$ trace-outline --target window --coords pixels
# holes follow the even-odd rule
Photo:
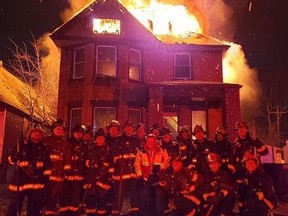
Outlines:
[[[192,77],[191,74],[191,54],[189,53],[175,53],[174,56],[174,78],[177,79],[188,79]]]
[[[85,67],[85,48],[83,47],[78,47],[80,48],[75,48],[74,51],[73,68],[72,78],[74,79],[83,78]]]
[[[141,52],[138,50],[130,49],[129,52],[129,79],[134,80],[140,81],[141,79]]]
[[[142,111],[139,107],[138,109],[136,108],[129,108],[128,111],[128,115],[131,120],[132,118],[132,120],[134,123],[135,124],[141,123],[142,121]]]
[[[111,76],[116,77],[116,51],[117,51],[115,46],[97,46],[97,61],[96,74],[101,76]]]
[[[113,120],[116,119],[116,108],[114,107],[94,107],[94,120],[93,125],[96,130],[100,128],[105,128],[105,126]]]
[[[120,20],[110,19],[93,19],[93,33],[98,34],[120,34]]]
[[[82,108],[71,108],[70,111],[70,116],[69,120],[70,118],[69,131],[69,137],[71,137],[71,132],[73,127],[77,124],[82,124]]]

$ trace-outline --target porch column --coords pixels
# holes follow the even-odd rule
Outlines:
[[[180,126],[187,125],[189,126],[191,130],[190,133],[192,130],[192,111],[190,107],[188,106],[180,105],[179,108],[179,120],[178,125]]]
[[[152,125],[156,123],[157,124],[161,127],[163,126],[163,87],[150,87],[149,90],[149,119],[149,128],[153,126]]]

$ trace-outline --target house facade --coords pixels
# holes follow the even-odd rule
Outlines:
[[[168,126],[176,130],[178,126],[186,124],[193,128],[197,124],[201,124],[211,137],[219,125],[227,127],[229,133],[233,134],[234,124],[240,117],[240,106],[239,91],[242,86],[235,84],[223,83],[222,62],[223,53],[230,47],[215,40],[200,34],[192,34],[186,38],[177,38],[170,36],[156,36],[146,28],[134,17],[129,13],[127,9],[116,0],[100,0],[94,2],[52,33],[51,38],[61,50],[61,57],[58,108],[58,117],[65,119],[70,129],[76,124],[81,123],[98,128],[103,127],[113,119],[117,119],[121,124],[130,118],[136,123],[141,122],[148,128],[156,123],[162,126]]]

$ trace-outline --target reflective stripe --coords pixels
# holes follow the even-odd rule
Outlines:
[[[108,171],[110,173],[114,173],[115,172],[115,168],[109,168]]]
[[[43,175],[51,175],[52,171],[53,170],[45,170],[43,173]]]
[[[122,179],[126,179],[135,178],[138,176],[134,173],[132,174],[126,174],[122,176]],[[120,180],[120,176],[113,175],[113,177],[112,175],[113,180]]]
[[[30,190],[30,189],[37,190],[44,188],[44,184],[25,184],[21,186],[19,186],[19,191]],[[15,185],[10,184],[9,183],[8,188],[10,191],[14,191],[16,192],[18,187]]]
[[[12,161],[12,156],[9,156],[8,159],[9,164],[14,165],[16,163]]]
[[[56,211],[45,210],[44,213],[46,215],[56,215]]]
[[[86,212],[87,214],[90,213],[97,213],[96,209],[92,208],[94,209],[90,208],[92,209],[89,208],[86,208]]]
[[[67,165],[66,165],[62,168],[65,170],[70,170],[71,169],[71,165],[69,164]]]
[[[99,215],[104,214],[106,214],[106,210],[96,210]]]
[[[85,178],[82,176],[74,175],[76,176],[67,176],[64,178],[70,181],[81,181]]]
[[[37,168],[42,168],[44,165],[44,163],[42,162],[37,162],[36,165]]]
[[[187,147],[184,145],[182,145],[182,147],[181,145],[179,149],[183,151],[184,149],[185,151]]]
[[[29,161],[20,161],[18,165],[20,167],[27,167],[29,165]]]
[[[63,178],[61,177],[54,176],[50,176],[49,179],[50,181],[54,181],[59,182],[63,181]]]
[[[70,206],[69,210],[70,208],[70,211],[77,212],[79,208],[80,207]]]
[[[69,211],[70,207],[68,206],[64,206],[66,207],[61,207],[59,208],[60,212],[64,212]]]
[[[62,161],[63,159],[64,158],[60,155],[56,154],[50,154],[50,157],[51,161]]]
[[[100,182],[96,182],[96,186],[97,185],[102,188],[106,190],[111,188],[111,186]]]

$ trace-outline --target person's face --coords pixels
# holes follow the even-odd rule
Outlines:
[[[109,128],[109,133],[111,137],[117,137],[119,133],[119,131],[118,127],[113,127]]]
[[[79,140],[83,137],[83,133],[80,131],[76,131],[73,133],[73,137],[77,140]]]
[[[245,166],[247,170],[249,173],[253,173],[256,169],[257,168],[257,164],[255,160],[249,160],[245,162]]]
[[[163,138],[164,142],[168,142],[167,143],[171,141],[172,138],[170,134],[165,134]]]
[[[218,141],[222,141],[224,137],[223,134],[219,133],[216,135],[217,142]]]
[[[237,129],[238,135],[241,139],[245,139],[248,132],[248,129],[245,127],[241,127]]]
[[[212,161],[214,162],[210,162],[209,165],[210,168],[213,173],[217,173],[219,171],[220,167],[220,163],[217,161]]]
[[[174,172],[179,172],[177,171],[181,170],[182,166],[182,162],[178,161],[173,161],[172,164],[172,168]]]
[[[42,132],[37,130],[35,130],[31,132],[30,137],[31,141],[34,143],[38,143],[42,140],[43,136]]]
[[[200,131],[195,134],[196,139],[200,141],[204,140],[204,132],[202,131]]]
[[[105,136],[99,136],[97,137],[96,138],[96,144],[99,145],[103,145],[105,142]]]
[[[186,131],[184,131],[181,133],[182,139],[187,140],[189,137],[189,132],[185,130]]]
[[[65,129],[61,126],[57,126],[53,129],[53,133],[57,136],[64,136],[65,132]]]
[[[153,149],[155,145],[156,141],[153,137],[148,137],[146,141],[147,146],[149,150]]]
[[[125,129],[125,134],[128,136],[132,136],[134,132],[134,127],[132,126],[126,126]]]
[[[160,130],[158,129],[154,129],[153,131],[152,129],[152,134],[156,136],[157,137],[159,137],[160,133]]]
[[[84,133],[83,138],[84,141],[90,141],[92,137],[91,133]]]
[[[141,138],[145,136],[145,128],[143,127],[139,127],[136,132],[138,138]]]

